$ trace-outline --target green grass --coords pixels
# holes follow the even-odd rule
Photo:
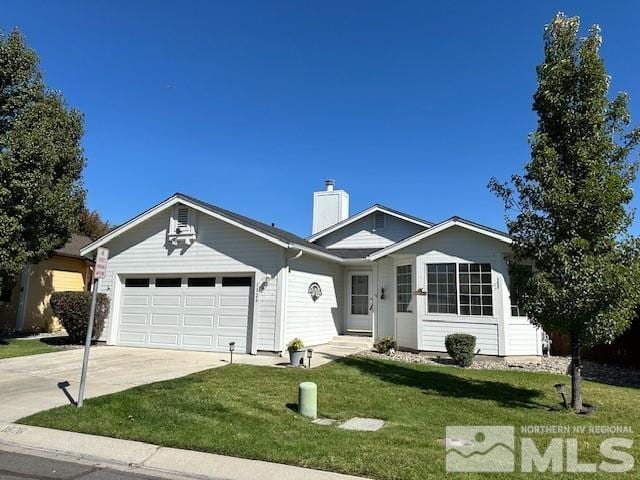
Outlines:
[[[59,351],[59,349],[45,343],[40,340],[34,339],[29,340],[11,339],[0,339],[0,359],[32,355]]]
[[[441,443],[447,425],[585,425],[631,425],[635,433],[639,429],[640,391],[588,382],[584,384],[585,399],[599,409],[589,417],[552,409],[560,403],[552,385],[568,381],[565,376],[509,371],[466,370],[453,367],[418,365],[351,357],[309,371],[305,370],[232,365],[89,400],[81,410],[68,405],[22,419],[20,423],[143,441],[162,445],[290,464],[383,479],[419,479],[444,477],[444,449]],[[292,406],[297,400],[297,384],[309,380],[319,385],[319,410],[322,416],[344,420],[356,416],[377,417],[388,422],[379,432],[354,432],[316,425],[295,413]],[[599,446],[601,435],[579,437],[580,461],[600,461]],[[628,474],[613,474],[612,478],[637,478],[636,470]],[[475,474],[463,478],[497,478],[498,474]],[[549,474],[527,474],[525,478],[546,478]],[[634,445],[634,455],[640,460],[638,445]],[[559,475],[575,480],[577,474]]]

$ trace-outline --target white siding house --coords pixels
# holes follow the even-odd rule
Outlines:
[[[112,345],[219,351],[228,351],[229,342],[235,342],[237,350],[254,354],[261,351],[282,352],[291,339],[298,337],[308,346],[328,343],[337,335],[394,336],[402,349],[444,352],[444,338],[451,333],[463,332],[475,335],[480,355],[541,355],[541,333],[524,317],[512,316],[507,259],[511,241],[506,234],[454,217],[437,225],[377,204],[348,218],[348,195],[328,184],[327,190],[314,197],[314,205],[324,210],[315,216],[314,229],[327,225],[306,239],[182,194],[177,193],[84,248],[81,254],[91,257],[100,245],[110,249],[107,276],[99,288],[111,298],[110,313],[101,338]]]

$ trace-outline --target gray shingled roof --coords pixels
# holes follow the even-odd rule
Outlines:
[[[292,233],[222,208],[217,206],[182,193],[176,193],[175,195],[233,220],[239,223],[276,238],[287,243],[293,243],[321,252],[329,254],[345,259],[350,259],[365,258],[372,253],[381,249],[329,249],[308,241],[307,240]],[[389,208],[379,204],[374,205],[407,217],[413,218],[419,221],[432,224],[431,228],[425,228],[426,231],[450,220],[457,220],[482,229],[502,235],[509,236],[508,233],[455,216],[437,224],[423,220]]]
[[[288,243],[295,243],[308,248],[337,256],[341,256],[331,250],[310,242],[290,232],[281,229],[258,221],[195,198],[181,193],[176,193],[177,196],[217,213],[221,215],[236,221],[241,224],[254,229]],[[345,257],[348,258],[355,258],[353,257]]]

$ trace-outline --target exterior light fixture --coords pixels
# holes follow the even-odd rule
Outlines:
[[[235,342],[231,341],[233,342],[229,342],[230,360],[230,364],[234,363],[233,362],[233,353],[235,349]]]
[[[561,383],[559,384],[554,385],[554,388],[558,394],[560,394],[562,398],[564,408],[568,410],[568,405],[566,397],[565,390],[566,385]]]
[[[313,349],[312,348],[308,348],[306,354],[308,361],[308,368],[311,368],[311,361],[313,353]]]

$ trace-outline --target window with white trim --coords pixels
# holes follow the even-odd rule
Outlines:
[[[460,315],[476,315],[493,316],[491,263],[461,263],[458,265],[459,271],[460,305]]]
[[[442,313],[457,314],[456,263],[439,263],[437,264],[427,264],[427,311],[430,313]]]
[[[396,312],[401,313],[407,313],[412,311],[410,306],[412,297],[412,265],[401,265],[396,267]]]
[[[518,284],[524,281],[532,275],[533,269],[531,265],[521,264],[517,265],[511,265],[509,270],[510,290],[511,315],[517,317],[527,315],[522,310],[517,303],[517,300],[519,296],[518,288]]]

